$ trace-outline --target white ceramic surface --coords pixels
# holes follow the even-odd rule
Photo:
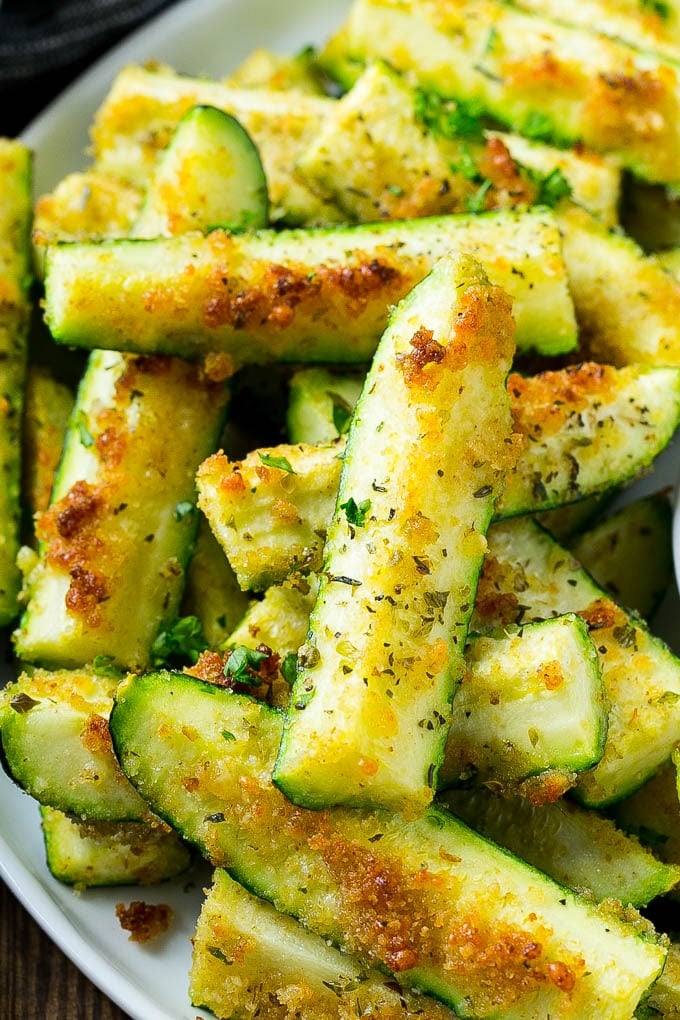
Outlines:
[[[36,804],[0,773],[0,872],[34,917],[77,965],[135,1020],[191,1020],[208,1015],[190,1006],[187,996],[191,936],[209,873],[205,870],[155,889],[92,890],[79,895],[52,879],[46,870]],[[117,70],[127,62],[158,59],[188,73],[223,76],[257,46],[267,46],[280,52],[295,52],[305,44],[321,42],[342,20],[350,0],[189,0],[185,0],[136,33],[97,64],[61,96],[25,131],[24,138],[36,151],[36,192],[50,188],[66,173],[84,166],[88,127]],[[169,934],[146,947],[130,943],[115,919],[115,903],[141,897],[150,902],[170,902],[177,916]],[[674,485],[680,473],[680,445],[677,441],[660,459],[654,472],[625,496]],[[674,589],[669,594],[655,622],[655,630],[680,649],[680,603]],[[676,562],[680,563],[680,513],[675,522]]]

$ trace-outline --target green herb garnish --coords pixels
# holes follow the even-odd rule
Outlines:
[[[370,499],[363,500],[359,505],[351,496],[346,502],[340,505],[340,509],[345,511],[346,518],[349,525],[357,527],[362,527],[365,525],[367,516],[371,508],[371,503]]]
[[[232,650],[224,666],[224,676],[234,682],[258,687],[262,682],[262,678],[258,675],[258,670],[261,664],[270,657],[271,653],[250,648],[244,645],[239,645]]]
[[[289,461],[285,456],[279,457],[268,455],[258,451],[258,455],[263,465],[270,467],[274,467],[289,473],[296,473]]]
[[[472,102],[467,103],[445,98],[433,91],[417,88],[414,97],[414,112],[417,120],[421,121],[434,135],[449,139],[464,137],[482,138],[482,107]]]
[[[564,198],[571,196],[572,192],[571,186],[560,168],[556,168],[545,175],[539,173],[528,168],[523,168],[531,180],[535,185],[537,189],[535,203],[553,208]]]
[[[532,111],[527,117],[521,130],[522,134],[531,139],[545,139],[551,136],[553,128],[553,123],[551,118],[547,115],[538,111]]]
[[[339,435],[344,435],[348,430],[350,425],[353,409],[349,402],[341,395],[333,391],[326,391],[332,402],[332,410],[333,424]]]
[[[150,654],[151,662],[153,666],[195,664],[200,654],[208,648],[208,644],[203,633],[202,622],[195,616],[184,616],[176,619],[165,629],[160,632],[152,644]]]
[[[290,687],[292,686],[296,679],[297,667],[297,657],[296,653],[289,653],[282,661],[280,667],[281,674]]]

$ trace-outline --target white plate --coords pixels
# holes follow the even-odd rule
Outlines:
[[[83,972],[135,1020],[190,1020],[208,1016],[190,1005],[187,995],[191,948],[189,942],[200,908],[203,887],[209,880],[208,870],[190,876],[191,886],[186,888],[187,878],[152,889],[91,890],[78,896],[51,877],[46,869],[36,803],[18,790],[4,774],[0,774],[0,873],[42,927]],[[342,22],[350,0],[194,0],[185,0],[140,29],[90,69],[30,125],[21,138],[35,150],[36,194],[49,190],[67,173],[84,167],[90,120],[119,69],[126,63],[157,59],[187,73],[223,77],[254,49],[262,45],[283,53],[294,53],[309,43],[321,43]],[[130,943],[115,918],[115,903],[138,899],[171,904],[176,916],[170,933],[146,946]]]
[[[2,774],[0,778],[0,872],[33,916],[78,967],[135,1020],[191,1020],[208,1015],[190,1006],[187,995],[191,937],[209,872],[192,875],[190,886],[183,880],[152,889],[91,890],[79,896],[51,878],[46,869],[36,805]],[[69,172],[84,166],[88,127],[117,70],[126,63],[158,58],[187,73],[223,76],[258,45],[292,53],[308,43],[321,43],[342,21],[350,0],[188,0],[184,0],[114,49],[61,96],[25,132],[23,138],[36,152],[36,191],[41,194]],[[114,904],[136,898],[171,904],[177,917],[169,934],[146,947],[130,943],[115,919]],[[635,494],[674,485],[680,473],[680,447],[677,443],[661,457],[653,474],[635,487]],[[680,603],[673,589],[655,621],[655,630],[678,648],[680,644]],[[680,516],[676,528],[676,546],[680,563]]]

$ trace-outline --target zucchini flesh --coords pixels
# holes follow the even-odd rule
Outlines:
[[[41,819],[47,865],[52,875],[60,881],[78,888],[125,885],[149,885],[175,877],[187,869],[191,862],[191,853],[173,831],[159,823],[154,827],[140,822],[120,823],[81,823],[55,809],[41,807]]]
[[[452,1020],[453,1015],[447,1007],[430,998],[402,989],[376,969],[368,971],[349,955],[341,952],[238,884],[222,869],[216,869],[212,885],[203,904],[193,939],[193,953],[190,980],[190,994],[193,1005],[207,1007],[219,1018],[226,1020],[246,1020],[264,1007],[281,1020],[346,1020],[359,1016],[379,1016],[385,1020],[403,1020],[415,1016],[430,1020]]]
[[[46,318],[55,339],[68,344],[183,355],[190,358],[213,352],[227,354],[235,366],[277,360],[368,363],[386,324],[388,307],[397,303],[448,251],[464,251],[480,260],[492,281],[512,297],[519,349],[555,353],[573,349],[576,343],[576,327],[556,223],[549,210],[468,215],[305,231],[263,231],[236,236],[217,229],[204,237],[184,235],[167,239],[62,244],[49,249],[46,273]]]
[[[582,616],[589,627],[599,655],[602,676],[610,706],[604,756],[593,770],[580,776],[574,792],[584,804],[603,807],[632,793],[669,761],[673,747],[680,739],[680,721],[676,707],[680,691],[680,661],[640,620],[613,602],[569,553],[530,519],[521,519],[496,525],[488,534],[489,549],[479,586],[472,627],[479,631],[550,617],[556,613],[573,612]]]
[[[119,688],[111,722],[115,747],[126,773],[156,812],[251,891],[298,918],[310,930],[358,956],[362,964],[386,967],[405,985],[433,993],[465,1017],[500,1017],[527,1020],[580,1018],[597,1015],[607,1020],[629,1020],[642,994],[661,969],[666,951],[643,931],[598,909],[477,835],[440,808],[430,807],[418,818],[410,821],[387,812],[335,807],[321,813],[294,807],[271,783],[271,770],[283,727],[279,713],[262,704],[181,674],[159,673],[128,678]]]
[[[202,631],[209,647],[215,649],[224,643],[251,605],[247,594],[242,591],[231,567],[210,529],[205,519],[202,515],[199,521],[194,550],[188,565],[180,616],[195,616],[201,621]]]
[[[335,372],[322,367],[314,367],[296,371],[291,378],[289,385],[289,400],[286,420],[289,443],[329,444],[347,432],[352,414],[362,388],[365,375]]]
[[[30,315],[29,294],[31,267],[29,235],[31,218],[32,156],[25,146],[9,139],[0,138],[0,422],[1,430],[0,453],[0,553],[0,627],[9,624],[19,613],[19,594],[21,579],[16,559],[20,544],[21,428],[26,370],[26,346]]]
[[[171,236],[198,229],[203,232],[217,226],[238,230],[268,226],[268,204],[266,179],[257,149],[245,130],[235,118],[212,106],[196,106],[184,114],[156,168],[143,205],[131,231],[133,237]]]
[[[553,798],[560,790],[560,775],[566,788],[576,780],[572,774],[595,765],[603,755],[607,728],[607,715],[596,650],[583,621],[572,615],[523,626],[518,632],[490,637],[473,635],[465,652],[466,670],[454,699],[451,724],[439,784],[445,786],[469,777],[507,791],[527,779],[548,772],[545,788]],[[529,784],[532,799],[539,800],[539,784]]]
[[[4,688],[0,719],[0,730],[3,764],[10,776],[27,792],[41,803],[79,818],[102,822],[115,822],[149,820],[148,808],[122,773],[112,752],[108,723],[114,689],[121,673],[98,669],[53,672],[37,669]]]
[[[497,0],[461,0],[455,3],[433,0],[355,0],[344,26],[320,56],[330,73],[352,80],[363,63],[380,57],[424,86],[473,106],[521,134],[551,141],[565,147],[579,142],[596,151],[610,153],[636,176],[659,183],[677,184],[680,146],[677,112],[680,99],[680,69],[660,56],[639,51],[621,41],[521,11]]]
[[[635,906],[644,906],[657,896],[667,894],[680,880],[680,866],[662,863],[636,839],[617,829],[611,820],[563,799],[550,804],[535,805],[526,799],[498,797],[484,787],[479,789],[449,791],[440,798],[449,810],[487,838],[506,848],[569,888],[588,891],[598,899],[614,898]]]
[[[161,626],[176,615],[196,525],[194,471],[203,458],[215,449],[226,404],[226,389],[204,379],[196,367],[168,358],[138,358],[100,350],[91,355],[78,394],[50,507],[38,520],[39,559],[27,578],[28,604],[13,641],[20,658],[52,667],[77,667],[100,655],[112,656],[122,667],[142,667],[148,662],[149,648]],[[171,425],[167,418],[168,406],[176,409]],[[173,443],[172,456],[167,455],[169,429]]]
[[[616,601],[645,618],[649,617],[660,603],[672,579],[672,509],[666,494],[656,493],[649,497],[632,502],[594,525],[567,544],[573,553],[594,578]]]
[[[655,257],[644,255],[641,248],[628,236],[609,230],[581,208],[560,209],[559,219],[564,255],[576,307],[582,344],[598,361],[620,364],[680,365],[680,333],[678,327],[680,312],[680,286],[658,263]]]
[[[62,455],[64,439],[73,407],[74,397],[70,390],[38,366],[30,366],[28,372],[26,383],[23,431],[24,466],[23,473],[23,497],[32,516],[46,510],[49,504],[55,475]]]
[[[325,95],[322,83],[322,77],[316,63],[316,52],[307,47],[293,56],[279,54],[258,46],[230,74],[224,83],[232,87],[247,88],[259,88],[288,92],[294,90],[317,96]]]
[[[274,775],[276,782],[293,801],[312,807],[342,802],[417,811],[431,799],[450,721],[450,701],[464,668],[463,654],[476,583],[486,546],[484,537],[498,492],[513,462],[510,405],[505,383],[514,353],[514,329],[507,295],[490,285],[478,262],[453,256],[440,260],[429,275],[398,305],[381,340],[351,422],[336,502],[324,549],[324,563],[306,645],[298,655],[298,670]],[[365,450],[375,451],[367,463]]]
[[[143,199],[143,191],[107,174],[90,169],[86,171],[69,174],[59,182],[52,193],[43,195],[35,203],[32,237],[34,257],[37,274],[41,279],[44,275],[44,258],[47,247],[51,244],[67,240],[92,240],[105,238],[126,237],[139,214]]]
[[[509,516],[527,511],[527,491],[533,493],[535,511],[578,500],[635,478],[670,441],[680,420],[680,369],[629,365],[617,371],[609,365],[588,363],[559,373],[547,372],[525,378],[513,374],[509,382],[509,389],[514,398],[513,413],[516,431],[526,437],[527,443],[514,471],[507,478],[496,516]]]
[[[516,432],[526,437],[525,445],[498,501],[495,513],[497,519],[548,509],[585,498],[588,494],[608,492],[613,486],[640,473],[667,444],[677,426],[680,409],[680,372],[676,369],[627,366],[622,369],[592,363],[525,379],[513,373],[508,381]],[[224,454],[216,454],[201,464],[197,476],[199,503],[244,589],[262,589],[287,577],[293,570],[320,570],[321,552],[339,483],[343,441],[330,446],[282,446],[254,452],[232,464]],[[263,466],[286,461],[294,472]]]

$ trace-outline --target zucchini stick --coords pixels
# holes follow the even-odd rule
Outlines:
[[[191,851],[170,828],[157,820],[153,825],[140,822],[114,823],[78,821],[53,808],[41,807],[41,820],[47,864],[52,875],[60,881],[80,889],[94,887],[126,885],[149,885],[175,877],[188,869],[191,863]]]
[[[194,471],[203,458],[216,447],[226,404],[226,388],[205,380],[197,368],[178,359],[133,357],[107,351],[94,351],[81,382],[50,507],[38,520],[39,555],[27,578],[28,604],[13,641],[20,658],[50,667],[77,667],[100,655],[112,656],[121,667],[140,668],[149,663],[149,649],[160,628],[177,614],[196,525]]]
[[[181,674],[160,673],[130,677],[119,687],[111,721],[114,745],[125,771],[154,810],[210,859],[255,893],[302,921],[306,928],[352,953],[366,965],[384,967],[404,985],[432,993],[465,1017],[528,1020],[551,1016],[574,1020],[597,1016],[604,1020],[629,1020],[639,1000],[662,968],[665,950],[639,919],[636,927],[576,895],[474,833],[446,812],[431,806],[414,821],[383,811],[336,807],[320,813],[293,806],[271,782],[271,770],[283,723],[277,711],[231,691]]]
[[[516,854],[569,888],[588,890],[599,900],[613,898],[637,906],[644,906],[657,896],[667,894],[680,880],[680,866],[661,862],[635,838],[618,829],[610,819],[563,799],[555,803],[537,806],[522,798],[499,797],[484,787],[473,790],[448,791],[440,798],[447,808],[481,834]]]
[[[9,624],[19,613],[19,594],[21,578],[16,562],[20,544],[21,444],[21,428],[26,370],[26,344],[30,317],[29,294],[31,267],[29,235],[31,216],[32,158],[28,149],[19,142],[0,138],[0,467],[0,622],[0,627]]]
[[[226,354],[236,366],[273,361],[369,362],[385,326],[389,307],[404,297],[444,253],[465,251],[481,261],[492,283],[502,287],[513,299],[518,349],[555,353],[572,350],[576,343],[576,326],[556,222],[550,210],[457,216],[317,230],[262,231],[235,236],[218,229],[203,237],[188,235],[166,239],[62,244],[48,250],[46,274],[46,318],[55,339],[66,344],[174,354],[194,358],[214,351]]]
[[[514,463],[510,403],[505,383],[514,353],[514,329],[508,296],[490,284],[476,261],[445,257],[394,311],[374,358],[350,426],[336,502],[324,550],[324,564],[307,642],[298,655],[298,669],[274,780],[293,801],[313,808],[338,803],[377,805],[417,812],[431,799],[449,727],[451,698],[464,669],[463,654],[476,583],[486,545],[484,537],[502,481]],[[367,463],[364,451],[374,451]]]

